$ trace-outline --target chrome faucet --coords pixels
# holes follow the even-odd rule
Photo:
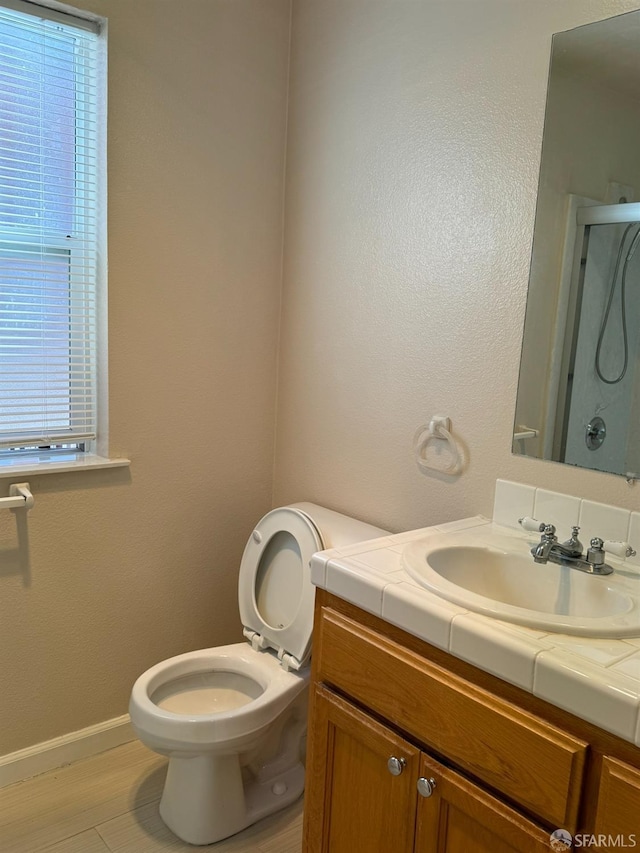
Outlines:
[[[523,518],[518,521],[525,530],[536,530],[542,534],[539,542],[530,549],[535,563],[544,564],[550,561],[557,564],[574,568],[587,573],[598,575],[607,575],[613,573],[613,568],[605,562],[606,546],[618,556],[623,557],[635,556],[636,551],[625,542],[604,542],[600,537],[594,537],[590,542],[590,546],[583,557],[583,546],[578,538],[579,526],[573,526],[571,537],[563,543],[558,542],[555,525],[541,523],[529,518]]]
[[[544,526],[541,539],[539,543],[530,550],[536,563],[546,564],[550,558],[553,547],[558,544],[555,533],[556,529],[554,525],[549,524]]]
[[[550,524],[543,526],[541,541],[530,550],[536,563],[546,563],[550,559],[553,561],[554,556],[570,560],[578,559],[582,557],[582,544],[578,538],[579,527],[575,526],[572,529],[572,534],[570,538],[563,543],[559,543],[556,534],[556,529],[554,525]]]

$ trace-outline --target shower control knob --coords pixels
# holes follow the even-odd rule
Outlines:
[[[603,443],[606,437],[606,425],[603,419],[599,416],[594,418],[586,425],[585,440],[587,448],[592,451],[597,450]]]
[[[387,767],[392,776],[399,776],[403,771],[406,765],[406,760],[403,758],[399,758],[391,755],[387,762]]]
[[[417,782],[417,790],[421,796],[427,798],[431,796],[436,786],[436,780],[432,777],[428,778],[420,777]]]

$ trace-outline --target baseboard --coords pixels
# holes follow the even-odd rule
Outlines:
[[[128,714],[44,742],[0,757],[0,788],[62,766],[82,758],[86,758],[133,740],[135,736],[131,727]]]

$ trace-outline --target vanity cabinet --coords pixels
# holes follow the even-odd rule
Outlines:
[[[397,733],[323,687],[316,687],[314,699],[313,745],[308,745],[307,784],[313,793],[306,801],[307,815],[314,827],[309,836],[311,840],[305,849],[310,853],[354,853],[359,850],[376,851],[380,853],[403,853],[413,849],[417,782],[421,752]],[[402,772],[395,776],[388,771],[388,760],[395,757]]]
[[[574,833],[640,834],[640,749],[434,647],[320,589],[316,599],[303,853],[354,853],[364,849],[377,853],[483,853],[488,850],[509,853],[549,851],[549,833],[560,827]]]
[[[438,762],[428,755],[423,755],[421,759],[421,781],[427,783],[432,789],[428,797],[418,796],[415,852],[420,853],[535,853],[549,853],[549,832],[453,770]]]
[[[549,833],[418,748],[391,729],[324,687],[316,687],[314,701],[314,729],[308,772],[307,853],[353,853],[362,849],[380,853],[436,853],[523,853],[549,853]]]
[[[596,818],[594,830],[595,834],[604,834],[608,836],[629,836],[634,835],[636,844],[640,845],[640,770],[639,770],[608,756],[603,759],[600,780]]]

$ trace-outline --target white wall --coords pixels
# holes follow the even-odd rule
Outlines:
[[[241,639],[237,605],[237,570],[248,532],[257,518],[270,508],[275,414],[276,357],[281,273],[283,172],[290,8],[287,0],[82,0],[84,6],[109,18],[109,308],[111,453],[132,458],[130,471],[31,477],[36,504],[29,517],[25,540],[18,541],[13,513],[0,514],[0,755],[126,713],[132,681],[150,665],[175,653]],[[1,481],[0,494],[7,494],[9,480]]]
[[[284,279],[275,482],[275,503],[305,497],[396,530],[491,510],[495,477],[500,476],[637,509],[640,493],[619,477],[511,456],[511,439],[535,206],[550,48],[552,33],[638,7],[632,0],[544,0],[529,4],[510,0],[422,0],[296,0],[294,7],[288,144]],[[421,474],[410,453],[413,430],[435,413],[451,415],[456,436],[468,447],[469,467],[459,479]]]
[[[122,714],[135,676],[164,656],[237,638],[236,571],[248,529],[269,505],[309,498],[397,530],[491,509],[495,477],[502,476],[637,508],[637,493],[618,478],[510,456],[510,447],[538,172],[551,32],[637,6],[632,0],[472,0],[295,0],[286,197],[287,208],[275,479],[273,460],[289,16],[289,0],[87,0],[82,4],[110,18],[110,397],[113,452],[132,457],[130,476],[120,473],[32,478],[37,504],[29,519],[28,549],[18,547],[9,513],[0,517],[0,754]],[[413,429],[435,412],[448,414],[470,453],[469,469],[458,481],[420,474],[410,454]]]

